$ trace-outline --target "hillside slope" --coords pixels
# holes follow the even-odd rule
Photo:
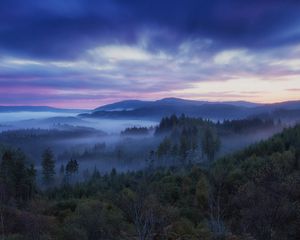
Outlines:
[[[287,129],[268,140],[251,146],[244,150],[219,160],[213,166],[211,171],[212,187],[214,194],[214,201],[218,203],[213,206],[222,210],[212,216],[225,222],[229,223],[230,229],[234,229],[234,232],[238,234],[245,233],[256,239],[295,239],[299,236],[300,210],[300,125]]]
[[[156,119],[156,120],[168,115],[175,114],[180,115],[181,113],[194,117],[198,117],[221,120],[226,119],[239,119],[249,117],[254,115],[269,114],[279,110],[284,110],[293,111],[292,117],[297,119],[300,118],[300,114],[295,114],[295,110],[300,110],[300,102],[298,101],[277,103],[273,104],[259,104],[241,101],[231,102],[213,102],[190,100],[175,98],[167,98],[155,101],[150,101],[128,100],[102,106],[89,113],[81,114],[81,117],[121,119]],[[289,118],[289,112],[287,112],[286,118]]]

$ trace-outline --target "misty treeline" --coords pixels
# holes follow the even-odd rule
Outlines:
[[[105,133],[101,131],[92,128],[80,126],[75,126],[64,124],[60,125],[54,125],[53,128],[45,129],[40,128],[18,129],[12,130],[8,130],[1,132],[1,140],[4,140],[9,141],[10,139],[15,140],[23,141],[27,141],[38,138],[41,139],[46,138],[49,140],[60,138],[64,139],[82,137],[89,136],[93,134],[97,136],[101,136],[105,135]]]
[[[237,134],[249,134],[247,133],[268,129],[272,129],[275,127],[275,123],[271,119],[264,120],[253,118],[255,119],[231,120],[225,120],[222,122],[213,122],[213,121],[200,118],[194,118],[188,117],[183,114],[179,117],[173,115],[162,119],[155,131],[155,136],[164,136],[163,140],[159,145],[156,151],[152,151],[149,158],[151,163],[162,164],[166,161],[173,161],[168,163],[172,165],[180,163],[185,164],[193,162],[205,162],[211,163],[215,158],[219,152],[222,146],[221,137],[225,138]],[[154,163],[155,156],[159,159]]]
[[[212,159],[234,151],[263,138],[270,136],[281,128],[279,124],[267,119],[249,119],[214,122],[199,118],[193,118],[182,115],[180,116],[173,115],[162,119],[157,127],[148,127],[135,126],[124,129],[121,133],[107,134],[101,131],[91,128],[77,126],[73,126],[65,124],[55,125],[53,129],[24,129],[4,131],[0,133],[0,141],[8,145],[21,148],[26,154],[31,162],[33,162],[37,165],[41,163],[40,158],[46,148],[51,147],[58,169],[60,163],[65,163],[72,158],[82,163],[79,171],[81,175],[87,169],[92,170],[95,166],[104,171],[109,171],[114,167],[125,170],[134,169],[138,170],[148,165],[155,167],[161,166],[182,165],[198,162],[207,163],[212,162]]]
[[[42,167],[42,183],[43,183],[45,187],[51,187],[51,186],[61,180],[63,184],[69,183],[73,183],[74,179],[78,173],[79,167],[77,160],[72,158],[67,162],[66,166],[63,164],[60,165],[59,172],[57,180],[55,177],[56,173],[56,168],[55,164],[54,155],[51,149],[47,148],[44,152],[42,156],[42,161],[41,165]]]
[[[106,134],[102,131],[91,128],[79,126],[73,126],[65,124],[60,124],[48,129],[36,128],[29,128],[9,130],[4,131],[0,132],[0,142],[5,144],[9,146],[21,148],[26,154],[32,162],[39,163],[40,161],[40,157],[43,153],[44,150],[50,146],[54,152],[56,156],[70,146],[75,145],[77,141],[86,141],[90,139],[101,139],[102,137],[106,137]]]
[[[199,164],[187,164],[179,166],[154,168],[150,166],[142,171],[128,172],[118,172],[114,169],[109,173],[100,173],[96,168],[85,181],[70,183],[65,181],[47,188],[40,188],[36,178],[37,172],[34,166],[30,164],[22,151],[1,147],[0,196],[0,239],[57,240],[61,239],[68,240],[128,239],[151,240],[157,239],[184,240],[202,239],[213,240],[297,240],[300,234],[300,125],[287,129],[268,140],[252,145],[245,149],[217,160],[205,167]],[[54,176],[53,155],[50,149],[46,149],[41,157],[46,182]],[[78,165],[74,159],[69,159],[68,166],[62,167],[64,174],[68,168],[71,175],[78,171]]]
[[[130,127],[125,129],[125,130],[121,132],[121,135],[123,136],[130,135],[128,136],[137,135],[146,135],[150,133],[152,129],[152,128],[143,127],[139,127],[133,126],[135,127]]]
[[[210,163],[217,157],[224,153],[223,141],[230,143],[232,137],[238,138],[243,135],[243,140],[233,146],[237,148],[247,145],[243,141],[247,140],[248,136],[257,132],[262,133],[267,130],[281,129],[281,123],[275,123],[271,120],[251,119],[235,120],[219,122],[215,122],[199,118],[194,118],[183,115],[180,116],[172,115],[170,117],[166,117],[161,120],[157,127],[153,128],[139,127],[130,127],[121,132],[121,138],[117,140],[115,145],[107,144],[105,142],[97,143],[93,146],[84,148],[82,151],[76,148],[65,151],[59,155],[59,159],[67,159],[72,157],[83,160],[94,159],[102,159],[103,161],[110,162],[116,161],[119,165],[123,164],[126,165],[146,161],[145,165],[150,165],[154,167],[162,166],[183,165],[197,162]]]

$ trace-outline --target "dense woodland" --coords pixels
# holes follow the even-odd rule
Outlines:
[[[146,127],[130,127],[132,128],[127,128],[123,131],[121,133],[122,136],[140,135],[145,135],[149,134],[149,129]]]
[[[211,121],[200,118],[193,118],[182,115],[179,117],[172,115],[172,116],[163,118],[155,131],[155,136],[164,136],[163,140],[159,145],[155,153],[158,158],[157,164],[165,164],[167,163],[172,165],[181,164],[185,164],[199,161],[203,163],[208,160],[210,162],[215,159],[215,158],[221,150],[222,145],[221,141],[229,141],[234,136],[238,136],[238,138],[247,138],[247,134],[252,133],[265,131],[269,129],[276,129],[282,127],[280,122],[276,124],[272,120],[268,119],[263,120],[258,118],[237,120],[226,120],[221,123],[219,122],[215,123]]]
[[[163,135],[161,144],[150,153],[153,155],[145,169],[131,172],[119,172],[114,169],[108,173],[101,173],[96,169],[85,173],[84,180],[78,181],[80,163],[75,159],[71,159],[57,170],[52,149],[45,149],[41,157],[42,171],[30,163],[28,159],[21,150],[2,146],[0,150],[1,156],[0,181],[0,233],[3,240],[13,239],[38,240],[62,239],[66,240],[129,239],[149,240],[156,239],[184,240],[199,239],[216,239],[237,240],[241,239],[274,240],[289,240],[298,239],[300,231],[300,125],[287,129],[268,140],[250,146],[245,149],[221,158],[215,156],[220,146],[220,136],[229,129],[239,132],[275,123],[267,121],[243,120],[235,122],[213,123],[206,120],[172,116],[163,119],[155,131],[155,135]],[[198,163],[186,160],[188,152],[196,148],[200,144],[205,161]],[[180,159],[173,165],[165,165],[157,163],[166,157]],[[105,145],[98,145],[98,149],[105,149]]]

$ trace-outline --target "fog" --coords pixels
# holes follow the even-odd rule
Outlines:
[[[155,126],[159,123],[157,121],[145,120],[128,120],[108,119],[82,119],[87,122],[86,125],[106,132],[112,134],[118,134],[123,130],[126,128],[135,127],[133,126],[140,127],[148,127]]]
[[[15,123],[19,121],[31,119],[42,119],[54,117],[65,116],[75,116],[78,114],[77,113],[57,112],[36,112],[26,111],[22,111],[20,112],[4,112],[0,113],[0,124],[4,124],[11,123],[9,124]]]
[[[105,119],[79,118],[77,113],[68,113],[64,112],[60,113],[50,112],[11,112],[7,113],[0,113],[0,131],[20,129],[29,128],[35,128],[48,129],[57,128],[61,125],[67,125],[87,127],[92,128],[103,131],[109,134],[119,134],[123,129],[135,126],[140,127],[148,127],[155,126],[159,123],[155,121],[141,120],[129,120]]]
[[[140,120],[132,120],[100,119],[80,118],[74,113],[33,112],[12,112],[8,113],[0,113],[0,143],[5,145],[22,149],[28,157],[28,161],[34,163],[39,170],[44,149],[49,148],[53,151],[58,169],[61,164],[66,164],[70,158],[76,158],[80,163],[80,168],[82,171],[87,169],[92,170],[96,167],[101,172],[110,171],[113,167],[120,171],[139,169],[145,166],[145,160],[149,150],[156,147],[159,141],[153,141],[152,134],[140,137],[132,136],[128,137],[120,136],[120,132],[127,128],[134,127],[154,127],[159,123],[154,121]],[[105,146],[102,150],[100,146]]]
[[[223,156],[242,149],[250,145],[251,144],[256,143],[260,141],[265,140],[269,138],[275,134],[280,132],[283,128],[281,127],[277,127],[273,128],[257,131],[252,132],[245,135],[238,134],[224,137],[221,137],[221,149],[218,156]]]
[[[79,162],[80,176],[87,172],[92,172],[95,168],[101,172],[109,172],[113,167],[118,171],[124,171],[135,170],[147,167],[154,159],[156,166],[177,164],[182,163],[178,156],[164,156],[160,158],[155,155],[151,155],[151,153],[156,153],[159,145],[163,140],[165,136],[158,136],[154,134],[154,129],[159,123],[154,121],[140,120],[100,119],[80,118],[76,114],[72,113],[32,112],[18,112],[14,113],[0,113],[0,144],[22,149],[28,157],[28,161],[34,163],[39,171],[43,152],[47,147],[53,151],[56,163],[57,172],[61,165],[66,165],[70,159],[75,159]],[[271,127],[273,128],[259,129],[239,134],[235,134],[231,133],[220,137],[221,141],[221,147],[217,157],[224,155],[243,148],[251,144],[267,138],[280,131],[283,127]],[[148,134],[136,135],[121,135],[120,132],[133,127],[145,127],[149,129]],[[199,162],[204,161],[200,144],[194,152],[188,153],[186,161],[190,161]]]

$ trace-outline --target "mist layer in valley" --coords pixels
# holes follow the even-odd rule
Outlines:
[[[250,120],[212,121],[199,118],[175,115],[164,118],[160,121],[125,119],[108,119],[79,117],[78,113],[28,112],[12,112],[8,113],[0,113],[1,124],[0,143],[8,147],[19,148],[26,153],[29,162],[33,162],[39,172],[43,153],[48,148],[53,152],[56,163],[56,171],[67,164],[70,159],[76,159],[79,164],[79,172],[81,177],[95,169],[101,172],[110,172],[113,168],[119,171],[130,171],[145,168],[185,164],[190,162],[207,163],[209,157],[204,153],[203,144],[203,137],[207,128],[218,137],[219,145],[212,158],[216,158],[235,151],[255,142],[265,139],[280,131],[284,126],[282,122],[266,120]]]

